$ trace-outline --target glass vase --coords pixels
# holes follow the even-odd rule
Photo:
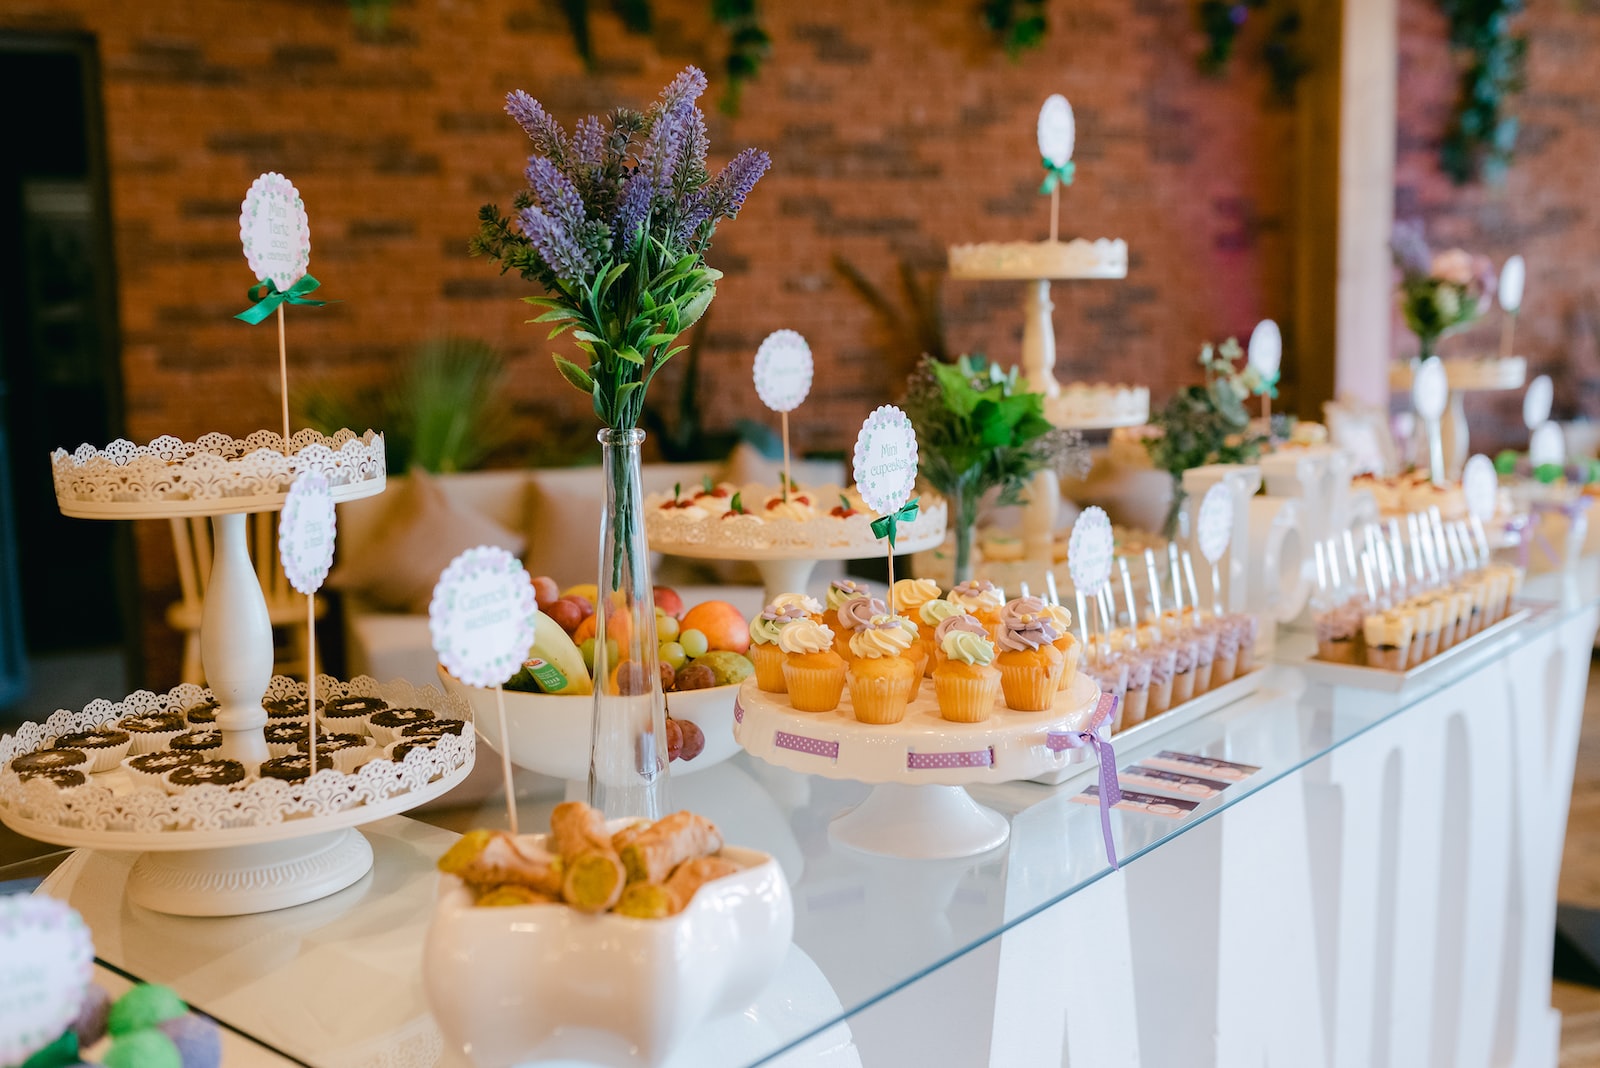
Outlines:
[[[955,554],[952,585],[968,581],[973,577],[971,555],[980,495],[967,479],[961,478],[950,490],[947,501],[949,512],[954,524]]]
[[[594,660],[594,692],[588,803],[601,810],[607,819],[632,818],[658,819],[668,813],[668,763],[664,703],[659,670],[654,604],[640,474],[644,431],[605,429],[597,435],[602,446],[605,495],[601,518]]]

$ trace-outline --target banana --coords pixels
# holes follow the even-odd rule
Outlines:
[[[583,695],[592,693],[591,681],[580,652],[572,640],[553,619],[537,609],[534,614],[535,635],[524,670],[543,692],[567,695]]]

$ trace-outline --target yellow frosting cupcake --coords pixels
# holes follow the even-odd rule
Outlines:
[[[1071,631],[1073,619],[1070,611],[1061,605],[1046,604],[1044,609],[1058,635],[1054,643],[1055,648],[1062,653],[1064,662],[1058,682],[1058,692],[1069,689],[1080,665],[1082,658],[1082,644]]]
[[[956,586],[944,598],[977,618],[988,627],[992,627],[1000,621],[1000,613],[1005,603],[1003,591],[987,580],[970,580]]]
[[[810,618],[787,625],[779,632],[777,645],[785,655],[782,668],[791,704],[798,712],[827,712],[837,708],[846,680],[846,662],[832,649],[833,632]]]
[[[777,642],[780,632],[798,620],[808,618],[803,608],[795,605],[781,606],[776,601],[752,619],[749,626],[751,641],[748,653],[754,667],[758,686],[763,692],[784,693],[787,689],[782,668],[785,657]]]
[[[847,667],[847,680],[856,718],[860,721],[873,724],[893,724],[904,718],[912,687],[917,678],[913,662],[903,655],[912,643],[911,634],[897,617],[878,615],[851,636],[850,645],[855,658]]]
[[[1001,686],[1008,708],[1019,711],[1042,711],[1052,707],[1065,659],[1052,643],[1057,636],[1048,619],[1024,614],[1015,618],[1000,629],[996,644],[1000,651],[995,661],[1001,675]]]
[[[931,676],[942,654],[939,650],[935,631],[939,624],[945,619],[964,614],[963,610],[943,598],[933,598],[920,605],[915,615],[908,614],[916,622],[919,636],[928,655],[928,660],[924,670],[925,677]]]
[[[1001,674],[992,664],[995,654],[994,644],[984,637],[965,630],[948,630],[942,643],[945,657],[933,675],[937,699],[942,717],[953,722],[975,723],[985,721],[991,714],[1000,690]]]

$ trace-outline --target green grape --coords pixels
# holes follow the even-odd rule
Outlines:
[[[658,610],[657,623],[657,641],[664,643],[676,641],[680,635],[680,625],[678,620]]]
[[[659,647],[658,656],[661,661],[668,664],[675,671],[683,667],[687,660],[687,656],[682,645],[676,641],[669,641]]]
[[[614,669],[619,662],[620,652],[620,647],[616,638],[607,638],[606,643],[606,649],[609,667]]]
[[[705,634],[700,630],[691,628],[680,633],[678,640],[685,654],[691,659],[697,658],[704,655],[708,649],[708,640]]]
[[[579,646],[579,651],[587,668],[592,678],[594,671],[595,638],[591,637],[585,639]]]

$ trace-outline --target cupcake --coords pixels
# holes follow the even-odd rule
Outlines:
[[[116,728],[130,734],[132,740],[129,752],[135,755],[147,754],[165,749],[170,741],[187,728],[183,714],[177,711],[123,716],[116,724]]]
[[[163,781],[169,793],[179,793],[204,786],[234,787],[243,784],[248,776],[245,764],[235,760],[218,758],[201,760],[197,762],[179,766],[167,772]]]
[[[306,698],[267,699],[261,702],[263,710],[267,713],[268,722],[282,722],[305,721],[309,719]],[[325,704],[319,700],[319,709],[325,710]]]
[[[1128,658],[1128,675],[1125,694],[1113,732],[1135,726],[1144,721],[1148,713],[1154,657],[1145,651],[1132,651]]]
[[[51,748],[20,755],[11,760],[9,768],[21,778],[25,779],[35,772],[56,769],[75,769],[86,772],[90,764],[90,756],[85,750],[69,748]]]
[[[220,755],[222,736],[220,730],[191,730],[172,739],[169,743],[169,749],[180,752],[191,752],[200,753],[208,758]]]
[[[846,663],[832,648],[834,636],[829,629],[806,617],[784,627],[778,632],[777,645],[784,657],[781,669],[792,707],[801,712],[828,712],[837,708],[845,685]]]
[[[847,601],[855,597],[871,597],[871,590],[866,584],[847,578],[832,580],[826,593],[825,614],[835,613]]]
[[[185,720],[192,725],[209,725],[215,723],[219,703],[214,697],[188,708],[185,713]]]
[[[292,783],[304,782],[310,775],[310,753],[301,752],[273,758],[260,764],[259,774],[262,779],[272,779]]]
[[[87,756],[87,766],[78,767],[87,774],[103,772],[116,767],[127,754],[131,746],[132,738],[128,732],[114,728],[103,727],[82,731],[62,734],[53,741],[52,748],[79,750]]]
[[[319,720],[330,733],[349,733],[367,736],[371,733],[367,720],[371,715],[388,708],[388,703],[380,698],[364,697],[347,697],[330,700],[319,710]]]
[[[124,758],[122,765],[133,785],[157,791],[165,791],[165,774],[177,768],[201,762],[207,758],[201,753],[164,750]]]
[[[763,692],[786,693],[783,665],[786,657],[778,645],[778,635],[786,626],[809,616],[803,606],[792,604],[780,606],[775,601],[750,621],[749,628],[751,643],[747,654],[753,664],[758,686]]]
[[[1066,663],[1053,643],[1058,636],[1048,617],[1021,614],[999,628],[996,644],[999,651],[996,661],[1001,677],[1001,685],[1007,707],[1017,711],[1043,711],[1053,706],[1060,674]]]
[[[935,627],[933,636],[934,670],[942,663],[945,655],[943,645],[946,636],[953,630],[967,631],[993,640],[993,634],[976,617],[963,612],[958,614],[947,616]]]
[[[843,601],[835,612],[835,651],[848,662],[855,656],[850,640],[856,632],[868,624],[873,617],[886,614],[886,606],[881,599],[864,596],[856,596]]]
[[[943,659],[932,675],[941,717],[952,722],[975,723],[985,721],[991,714],[999,694],[1001,678],[1000,671],[993,666],[995,646],[987,637],[960,629],[948,630],[942,643]]]
[[[957,585],[945,597],[967,613],[975,616],[989,628],[999,623],[1000,612],[1005,603],[1003,591],[990,581],[974,579]]]
[[[935,630],[944,619],[963,614],[962,610],[943,598],[933,598],[922,603],[914,614],[906,613],[917,626],[919,637],[930,658],[924,673],[930,677],[941,655],[936,646]]]
[[[880,614],[871,618],[863,627],[852,634],[850,641],[853,658],[847,668],[847,679],[856,719],[871,724],[891,724],[903,720],[915,677],[914,663],[902,655],[911,646],[911,634],[899,617]]]
[[[368,717],[369,733],[378,747],[383,748],[396,739],[403,728],[416,723],[427,722],[435,719],[435,714],[431,709],[411,707],[412,708],[390,708],[374,713]]]
[[[384,758],[395,762],[403,762],[408,754],[414,751],[436,748],[437,738],[417,738],[405,739],[401,738],[391,743],[384,748],[383,754]]]
[[[889,606],[892,612],[917,622],[919,618],[919,611],[923,605],[940,597],[940,588],[933,580],[918,578],[906,578],[895,582],[890,590]]]
[[[316,754],[318,771],[329,765],[346,774],[354,772],[375,754],[376,748],[369,736],[347,732],[316,737]],[[310,752],[309,739],[301,745],[301,752]]]
[[[400,729],[399,737],[408,739],[417,738],[441,738],[447,735],[461,736],[467,732],[467,725],[463,720],[446,718],[436,718],[434,719],[411,724]]]
[[[310,731],[309,722],[288,722],[268,723],[264,729],[264,736],[270,755],[275,758],[285,756],[300,751],[302,742],[309,738]]]
[[[1414,631],[1413,614],[1401,609],[1393,609],[1380,613],[1370,614],[1363,619],[1367,665],[1388,670],[1404,670],[1409,658]]]
[[[827,610],[823,603],[805,593],[791,592],[782,594],[775,598],[771,606],[778,609],[799,608],[803,614],[826,626]]]
[[[1043,610],[1049,618],[1058,635],[1053,645],[1063,654],[1064,663],[1058,683],[1058,692],[1069,689],[1082,661],[1083,650],[1081,642],[1071,632],[1073,619],[1070,611],[1063,606],[1046,603]]]
[[[73,789],[84,786],[88,781],[87,775],[79,768],[61,768],[44,768],[34,769],[18,776],[23,782],[39,780],[48,782],[62,790]]]

